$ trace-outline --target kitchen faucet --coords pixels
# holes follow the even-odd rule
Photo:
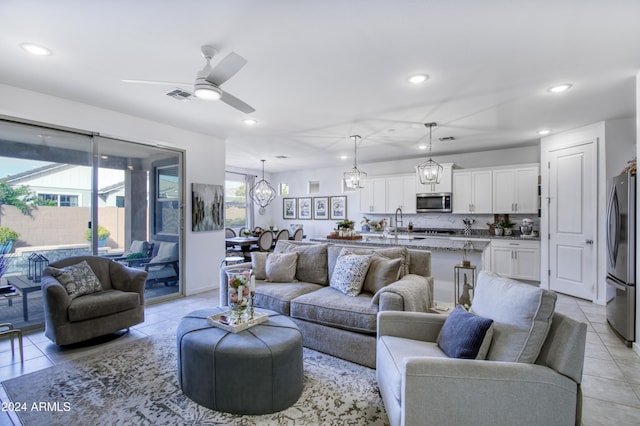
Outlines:
[[[398,207],[395,212],[395,222],[394,233],[396,241],[398,237],[398,232],[399,222],[403,227],[403,216],[402,209],[399,207]],[[398,221],[398,211],[400,214],[400,221]]]

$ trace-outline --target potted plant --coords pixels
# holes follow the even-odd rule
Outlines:
[[[361,222],[361,231],[364,232],[369,232],[371,229],[370,223],[371,221],[367,217],[363,217],[363,219]]]
[[[107,238],[110,236],[110,231],[106,228],[102,226],[98,226],[98,247],[104,247],[106,243]],[[85,231],[85,237],[87,241],[91,241],[92,236],[92,232],[90,228]]]
[[[513,229],[515,225],[515,223],[510,221],[508,218],[503,218],[503,219],[498,225],[505,231],[503,231],[505,236],[509,236],[512,235]]]
[[[12,229],[7,227],[0,227],[0,254],[4,254],[8,253],[12,250],[13,244],[19,237],[18,233]]]

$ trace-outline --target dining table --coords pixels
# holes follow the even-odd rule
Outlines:
[[[245,259],[248,259],[250,256],[249,252],[252,245],[257,245],[259,237],[255,236],[237,236],[233,237],[225,238],[226,243],[232,244],[240,247]]]

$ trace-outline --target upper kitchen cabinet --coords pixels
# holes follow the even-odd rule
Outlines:
[[[452,173],[452,213],[456,214],[477,213],[483,214],[492,213],[492,170],[481,169],[477,170],[457,170]]]
[[[395,212],[398,207],[405,213],[416,213],[416,187],[415,176],[413,175],[390,177],[386,178],[387,212],[391,213]]]
[[[360,213],[386,213],[386,178],[370,178],[366,180],[364,188],[360,189]]]
[[[538,185],[539,167],[537,164],[505,169],[493,169],[493,213],[499,213],[530,214],[537,214],[538,210]]]
[[[417,173],[415,175],[415,193],[452,193],[452,174],[454,166],[454,163],[442,163],[443,171],[440,183],[422,184]]]

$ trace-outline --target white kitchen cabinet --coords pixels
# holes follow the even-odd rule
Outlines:
[[[493,169],[493,213],[537,214],[538,210],[538,180],[539,170],[538,166],[531,166],[527,167],[523,167],[504,169]]]
[[[452,175],[452,213],[457,214],[465,214],[469,213],[482,214],[492,213],[492,170],[455,170]]]
[[[387,201],[386,203],[387,213],[394,213],[397,208],[401,208],[404,214],[416,214],[416,198],[415,179],[414,175],[405,175],[407,176],[388,177],[386,180],[386,193]]]
[[[415,174],[415,191],[417,194],[422,193],[452,193],[452,175],[454,163],[442,163],[443,171],[440,183],[426,184],[421,184],[417,171]]]
[[[364,188],[360,189],[360,213],[386,213],[386,178],[371,178],[366,180]]]
[[[491,271],[510,278],[535,281],[540,281],[540,241],[530,241],[510,240],[506,239],[504,240],[495,240],[491,241],[490,258]]]

